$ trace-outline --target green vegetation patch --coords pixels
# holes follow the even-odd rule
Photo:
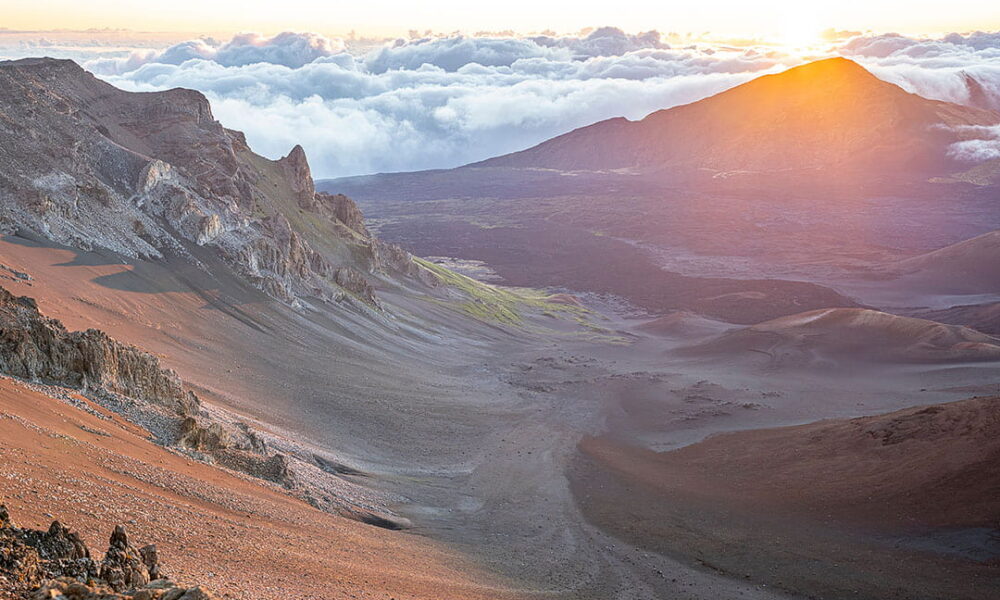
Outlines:
[[[550,301],[548,294],[537,290],[522,288],[501,288],[481,282],[424,259],[414,257],[415,261],[422,267],[433,273],[446,285],[464,295],[465,299],[450,303],[476,319],[495,323],[518,326],[522,324],[526,313],[535,313],[553,317],[568,316],[579,320],[591,312],[583,307]]]

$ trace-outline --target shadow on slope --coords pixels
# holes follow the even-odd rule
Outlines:
[[[588,519],[623,538],[647,548],[685,557],[708,567],[814,597],[941,599],[991,599],[1000,583],[1000,549],[996,518],[1000,505],[1000,397],[982,397],[940,405],[912,408],[884,415],[718,435],[679,450],[659,454],[597,438],[584,439],[571,477],[574,492]]]

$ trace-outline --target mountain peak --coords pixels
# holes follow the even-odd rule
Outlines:
[[[279,160],[291,185],[292,189],[298,200],[300,207],[307,208],[315,207],[315,189],[308,161],[304,150],[301,145],[296,144],[288,154]]]
[[[304,149],[300,144],[296,144],[282,160],[295,164],[305,163],[308,166],[306,155]]]
[[[906,172],[921,179],[952,170],[946,148],[957,139],[952,130],[940,126],[985,125],[996,123],[996,113],[925,99],[880,79],[859,64],[847,58],[835,57],[802,64],[779,73],[765,75],[697,102],[658,111],[637,122],[604,121],[560,136],[527,150],[480,163],[486,166],[549,168],[564,170],[634,169],[663,173],[729,174],[798,173],[814,178],[820,173],[884,178],[890,173]]]
[[[800,73],[821,74],[861,74],[871,76],[870,72],[858,63],[850,59],[840,56],[832,57],[813,61],[788,69],[783,73],[787,74],[796,72]]]
[[[860,89],[876,89],[897,88],[892,84],[881,80],[855,61],[842,57],[833,57],[807,63],[793,67],[781,72],[763,76],[730,90],[735,93],[759,91],[763,88],[772,87],[783,93],[798,93],[818,91],[823,95],[849,86],[856,91]]]
[[[65,78],[78,78],[82,75],[90,76],[81,66],[71,59],[59,59],[47,57],[33,57],[14,60],[0,61],[0,69],[32,73],[32,76],[45,76]]]
[[[974,107],[989,110],[1000,110],[1000,102],[993,100],[987,92],[980,80],[963,70],[961,74],[968,96],[967,104]]]
[[[75,67],[82,70],[72,59],[59,59],[48,57],[30,57],[21,59],[0,61],[0,67],[50,67],[54,66],[69,67]]]

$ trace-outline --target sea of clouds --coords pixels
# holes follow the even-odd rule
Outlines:
[[[240,34],[228,40],[197,39],[159,48],[137,48],[126,53],[75,49],[73,56],[97,75],[124,89],[144,91],[187,86],[207,94],[217,118],[228,127],[244,131],[253,149],[273,159],[283,155],[297,142],[303,145],[318,178],[382,172],[451,167],[522,149],[569,130],[611,117],[641,118],[652,111],[702,99],[764,73],[778,71],[812,58],[840,55],[859,61],[879,77],[930,98],[1000,108],[1000,33],[951,34],[937,39],[828,31],[827,45],[806,57],[755,41],[715,42],[649,31],[637,35],[606,27],[571,35],[443,35],[384,41],[333,39],[312,33]],[[957,157],[972,161],[1000,155],[1000,141],[991,129],[981,142],[954,149]],[[978,84],[978,92],[970,93],[970,77]]]

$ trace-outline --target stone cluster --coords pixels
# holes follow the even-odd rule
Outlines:
[[[35,600],[210,600],[214,597],[201,587],[186,588],[175,585],[162,573],[155,545],[149,545],[136,549],[130,542],[124,526],[116,526],[111,536],[108,550],[101,561],[95,560],[78,534],[56,521],[45,531],[18,527],[11,519],[5,506],[0,503],[0,589],[19,598]]]

